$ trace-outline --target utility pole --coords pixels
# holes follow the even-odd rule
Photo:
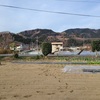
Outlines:
[[[83,37],[83,49],[84,47],[84,35]]]
[[[39,53],[38,48],[39,50],[38,41],[38,35],[37,38],[37,51],[39,56]]]
[[[33,42],[31,37],[31,48],[33,51]]]

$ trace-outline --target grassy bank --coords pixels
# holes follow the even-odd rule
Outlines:
[[[79,63],[80,62],[81,63],[94,64],[100,64],[100,56],[97,57],[93,56],[65,56],[67,57],[63,56],[51,57],[37,56],[27,57],[18,56],[4,57],[1,56],[0,59],[0,61],[6,61],[10,60],[8,61],[16,60],[29,61],[54,61],[58,62],[56,61],[62,62],[66,62]]]

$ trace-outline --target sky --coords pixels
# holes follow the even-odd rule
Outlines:
[[[53,13],[45,12],[30,10],[19,9],[11,8],[4,7],[0,6],[0,32],[5,31],[9,31],[15,33],[17,33],[25,30],[38,29],[36,28],[45,29],[52,29],[52,30],[57,32],[61,32],[68,29],[77,28],[86,28],[99,29],[100,27],[100,17],[93,17],[81,16],[65,14]],[[61,12],[78,14],[89,15],[100,16],[100,1],[98,0],[61,0],[0,0],[0,5],[7,5],[19,7],[35,9],[42,10],[57,12]]]

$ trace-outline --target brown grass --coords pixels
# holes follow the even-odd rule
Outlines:
[[[0,54],[9,54],[13,52],[9,49],[6,49],[0,48]]]

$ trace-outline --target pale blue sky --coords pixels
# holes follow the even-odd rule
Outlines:
[[[16,9],[3,7],[0,6],[0,31],[8,31],[12,32],[17,33],[21,31],[34,29],[38,28],[45,29],[51,29],[57,32],[61,32],[67,29],[74,28],[90,28],[99,29],[100,27],[100,17],[96,18],[98,17],[75,16],[71,15],[55,14],[50,13],[40,12],[25,10]],[[97,4],[97,0],[86,0],[91,2],[71,2],[72,1],[83,1],[81,0],[69,0],[70,1],[69,3],[68,0],[5,0],[0,0],[0,4],[16,6],[20,7],[36,9],[45,10],[56,11],[70,13],[82,14],[91,15],[100,16],[100,5],[99,0],[98,1],[98,3]]]

